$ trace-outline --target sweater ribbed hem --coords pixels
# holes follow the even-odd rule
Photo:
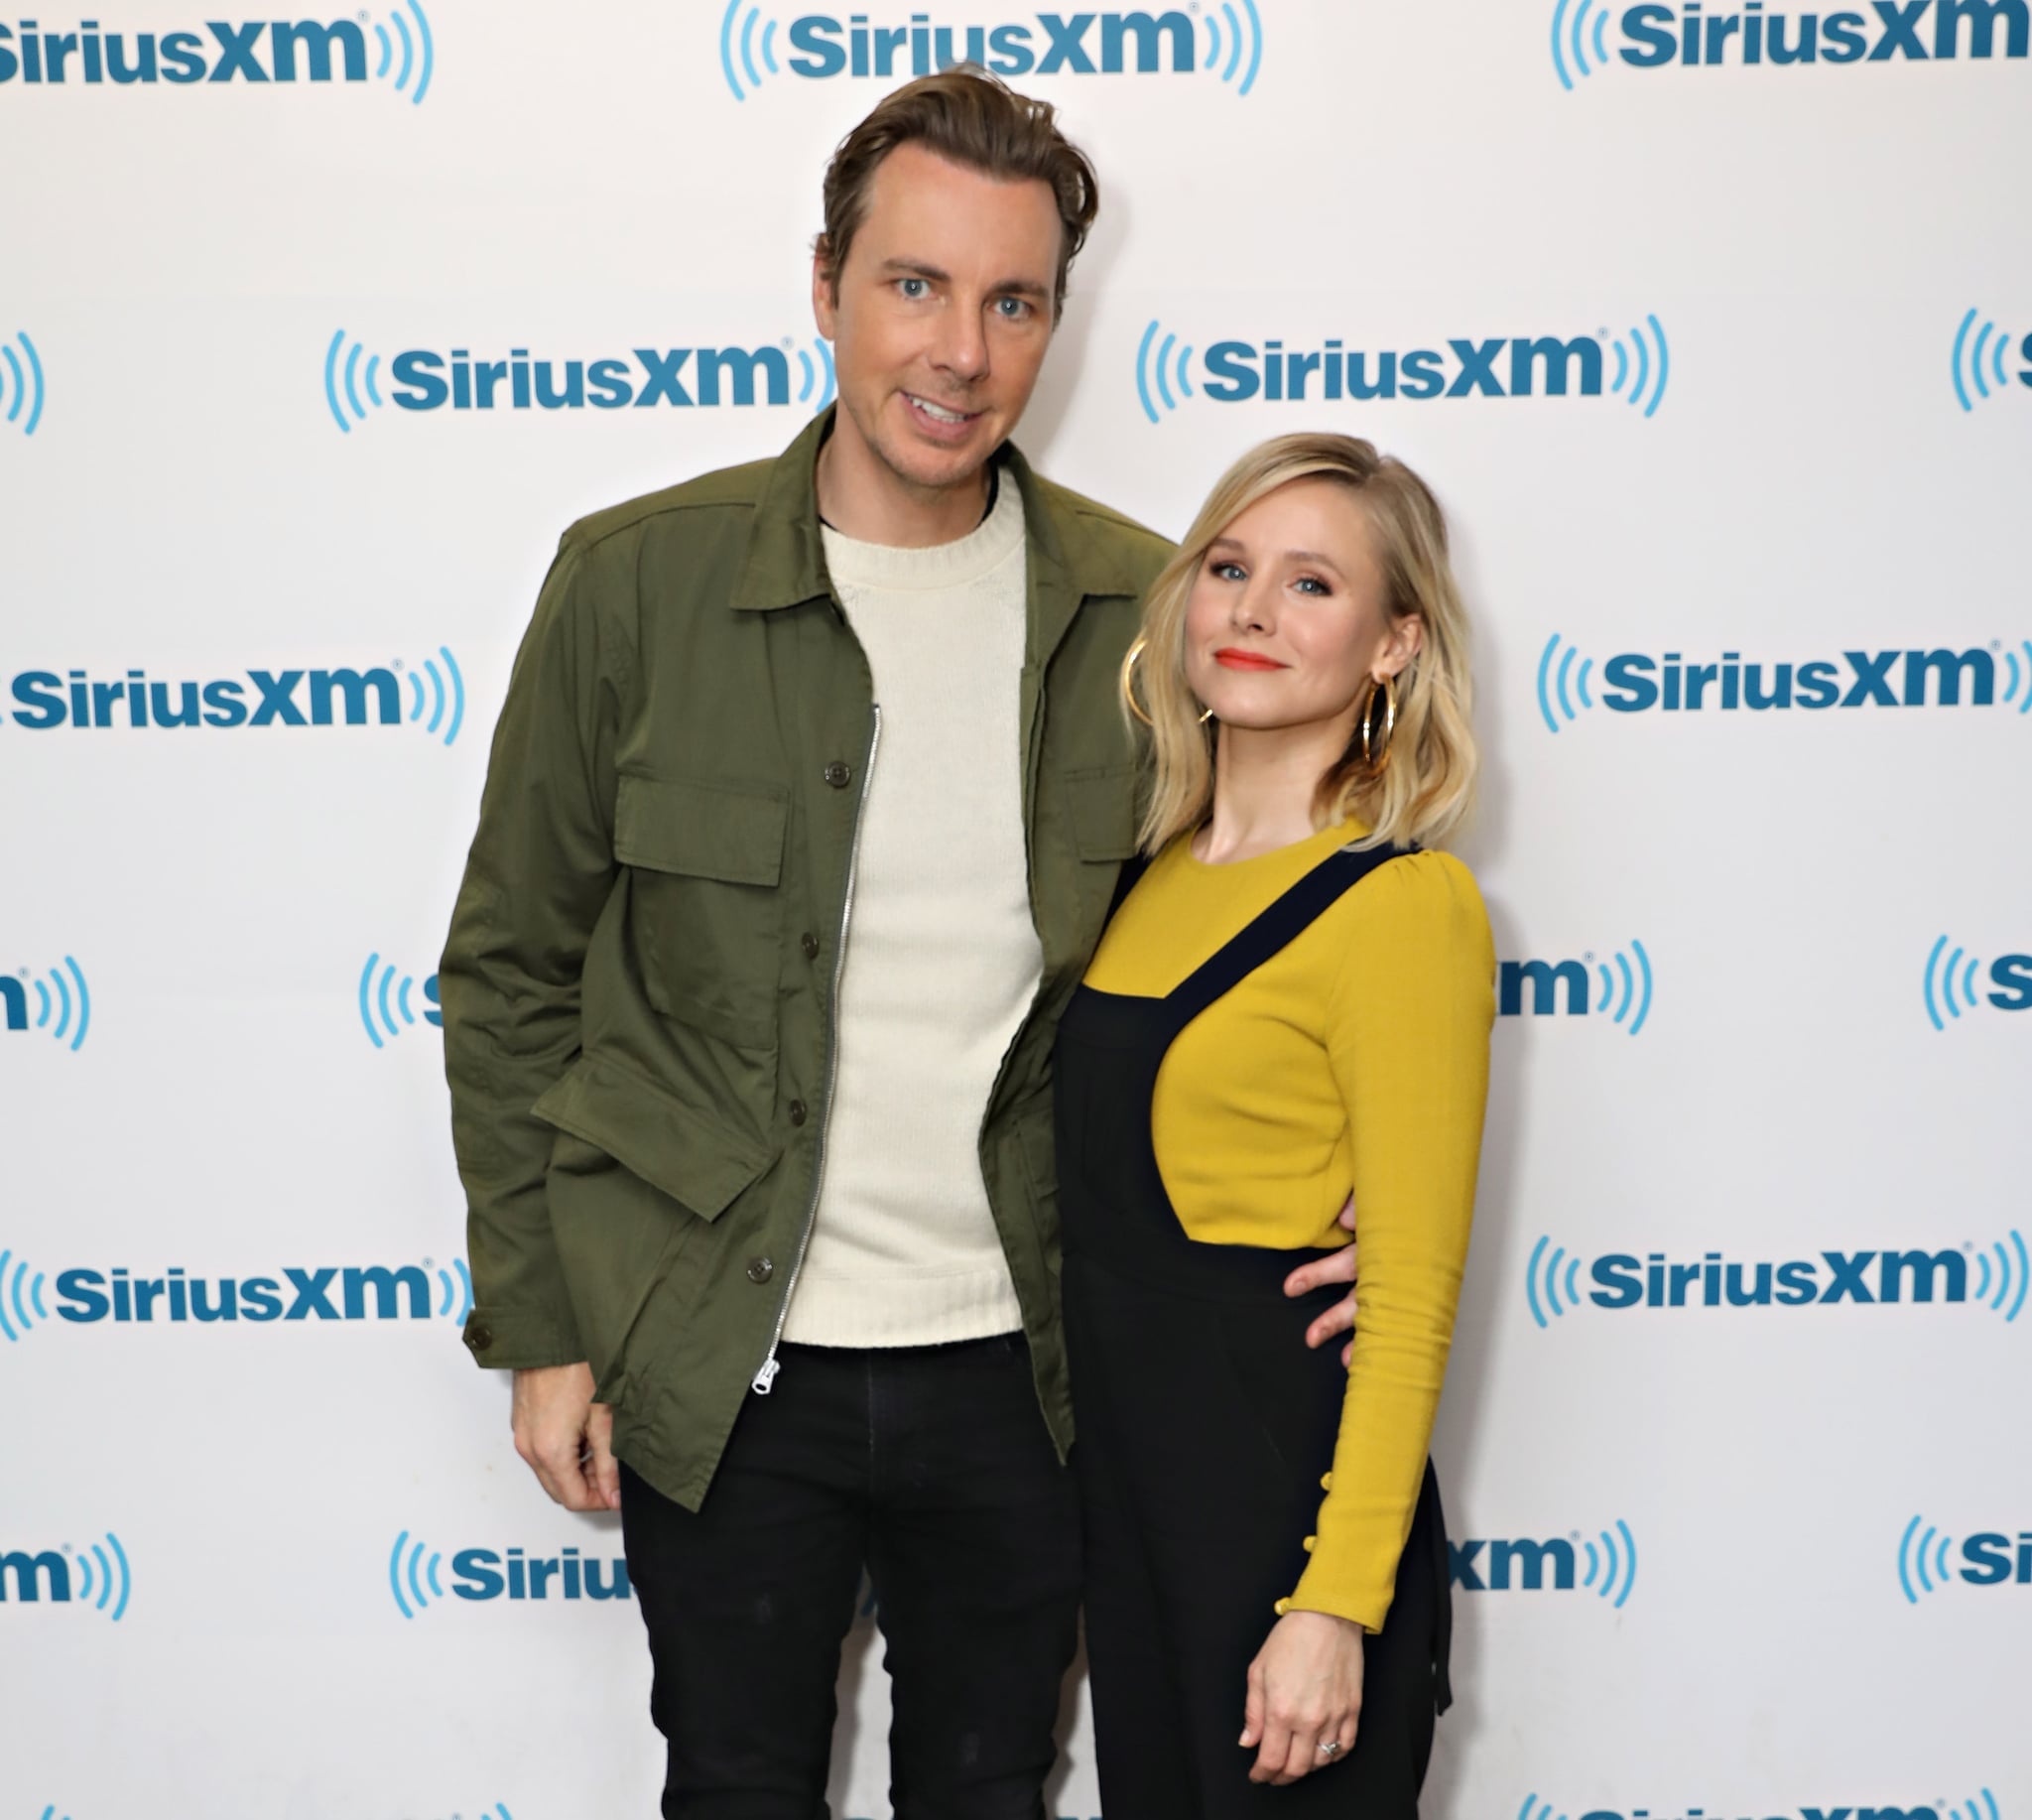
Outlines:
[[[863,1349],[929,1345],[986,1338],[1023,1329],[1022,1311],[1005,1263],[991,1270],[917,1277],[829,1278],[805,1274],[798,1282],[783,1338],[794,1344]]]

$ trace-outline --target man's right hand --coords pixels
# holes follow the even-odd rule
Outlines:
[[[594,1380],[588,1364],[516,1369],[513,1374],[512,1425],[516,1449],[554,1500],[570,1509],[583,1511],[620,1508],[618,1465],[611,1451],[612,1409],[593,1400]]]

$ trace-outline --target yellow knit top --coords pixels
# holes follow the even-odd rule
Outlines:
[[[1162,1177],[1180,1222],[1197,1241],[1292,1248],[1341,1243],[1336,1217],[1351,1189],[1358,1227],[1358,1318],[1344,1411],[1307,1569],[1288,1603],[1382,1628],[1416,1504],[1450,1348],[1472,1212],[1487,1082],[1495,959],[1485,909],[1468,869],[1447,854],[1423,853],[1390,860],[1349,890],[1293,942],[1196,1019],[1171,1046],[1156,1086],[1151,1128]],[[1168,844],[1117,912],[1084,978],[1094,990],[1125,996],[1164,996],[1331,852],[1362,832],[1350,823],[1246,861],[1207,865],[1192,856],[1189,835]],[[1293,1347],[1303,1344],[1294,1310]]]

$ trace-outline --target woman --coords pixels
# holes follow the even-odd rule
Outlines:
[[[1443,1520],[1428,1454],[1467,1243],[1485,1095],[1494,964],[1485,911],[1466,868],[1431,850],[1465,813],[1475,770],[1460,607],[1440,507],[1412,471],[1348,437],[1296,434],[1262,445],[1224,475],[1150,594],[1122,687],[1151,737],[1154,782],[1140,842],[1150,863],[1122,902],[1062,1026],[1055,1064],[1067,1315],[1087,1547],[1085,1609],[1102,1803],[1110,1820],[1413,1816],[1447,1687],[1448,1570]],[[1348,1370],[1334,1351],[1298,1348],[1283,1278],[1336,1242],[1335,1216],[1352,1191],[1360,1249],[1359,1318]]]

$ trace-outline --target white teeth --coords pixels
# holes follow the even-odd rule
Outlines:
[[[967,414],[951,411],[922,398],[910,395],[913,403],[921,410],[936,421],[952,424],[958,424],[966,421]]]

